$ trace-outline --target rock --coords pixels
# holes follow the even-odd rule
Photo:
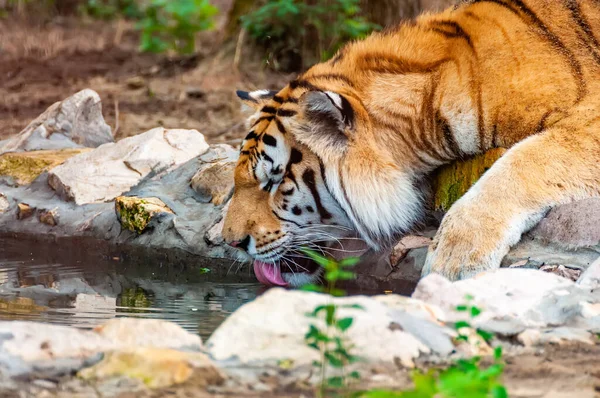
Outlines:
[[[577,282],[580,286],[585,287],[592,289],[598,289],[600,286],[600,256],[594,263],[593,262],[590,266],[585,272],[583,272]]]
[[[23,220],[32,216],[36,209],[31,207],[29,204],[25,203],[19,203],[18,206],[17,219],[22,220]]]
[[[50,171],[48,181],[51,187],[68,200],[73,200],[78,205],[111,200],[127,191],[151,173],[157,174],[165,171],[173,166],[177,166],[207,151],[208,147],[202,134],[194,130],[181,130],[173,129],[169,130],[159,127],[138,135],[124,139],[116,143],[106,144],[92,151],[68,160],[63,164]]]
[[[595,344],[595,337],[590,333],[584,330],[566,327],[557,327],[559,328],[538,330],[534,329],[528,329],[522,332],[517,336],[517,340],[526,347],[548,344],[561,344],[573,342],[579,342],[592,345]]]
[[[43,223],[52,226],[56,226],[58,223],[58,212],[56,208],[49,210],[42,210],[40,211],[39,220]]]
[[[137,89],[145,87],[147,83],[146,82],[144,78],[140,76],[133,76],[135,77],[128,78],[125,82],[128,88],[133,89]]]
[[[229,200],[233,192],[234,184],[234,170],[236,166],[236,161],[222,161],[211,165],[199,171],[192,179],[191,186],[205,202],[210,202],[218,206]]]
[[[457,161],[439,168],[435,173],[433,178],[434,196],[434,209],[437,210],[447,211],[453,203],[457,201],[492,165],[492,164],[507,151],[503,148],[495,148],[485,153],[463,161]]]
[[[553,274],[529,269],[513,268],[511,269],[500,269],[484,273],[474,278],[452,283],[440,275],[432,274],[420,281],[412,297],[441,308],[444,312],[446,321],[469,320],[464,312],[455,311],[457,306],[469,303],[478,307],[482,312],[472,323],[488,331],[510,335],[520,333],[529,328],[537,329],[557,325],[577,327],[592,331],[600,328],[600,316],[595,316],[590,307],[583,304],[600,302],[600,294],[593,294],[587,289],[582,289],[569,280]],[[470,302],[468,296],[474,297]]]
[[[207,242],[213,245],[218,245],[223,244],[224,240],[222,236],[222,231],[224,224],[225,216],[228,210],[229,206],[229,202],[223,207],[221,216],[218,222],[217,222],[209,229],[205,235]]]
[[[12,322],[0,322],[0,373],[11,376],[24,375],[34,372],[38,374],[53,375],[69,373],[98,361],[100,353],[118,350],[125,350],[134,347],[145,347],[194,350],[200,350],[201,342],[199,337],[185,331],[177,325],[165,321],[121,318],[117,318],[94,330],[85,330],[63,326],[31,322],[16,321]]]
[[[4,194],[0,193],[0,213],[4,213],[5,212],[9,209],[10,205],[9,201],[8,200]]]
[[[203,387],[208,385],[221,384],[225,378],[221,372],[216,368],[205,354],[197,353],[188,353],[169,349],[145,348],[133,348],[107,353],[102,361],[90,368],[85,369],[79,372],[79,376],[85,379],[100,379],[118,376],[123,376],[141,380],[150,388],[162,388],[182,383],[190,379],[196,368],[201,368],[195,372],[199,377],[194,377],[194,386]]]
[[[305,316],[318,306],[332,302],[338,305],[337,314],[338,318],[353,317],[353,323],[345,334],[355,347],[352,352],[363,359],[363,364],[384,363],[398,363],[408,367],[414,366],[414,359],[433,350],[447,351],[451,332],[437,323],[433,315],[437,312],[429,306],[401,296],[387,296],[369,297],[361,296],[332,299],[322,294],[273,288],[255,300],[242,306],[228,318],[212,335],[206,344],[211,357],[226,366],[277,366],[283,360],[289,364],[288,368],[309,370],[312,361],[319,359],[318,352],[305,344],[304,337],[312,323],[323,329],[323,320]],[[399,323],[408,330],[416,329],[426,322],[428,331],[421,339],[409,332],[392,326]],[[441,339],[430,346],[429,341]],[[363,308],[349,308],[353,304]]]
[[[595,248],[600,256],[600,198],[590,198],[557,207],[553,209],[530,231],[529,235],[541,241],[556,245],[567,250],[579,249],[584,247]]]
[[[549,272],[565,278],[569,279],[576,282],[582,273],[582,270],[576,269],[568,268],[562,265],[545,265],[539,268],[540,271]]]
[[[87,148],[76,148],[74,149],[48,150],[14,153],[5,153],[0,156],[0,180],[3,180],[10,185],[29,185],[39,176],[44,172],[49,170],[61,164],[68,159],[78,154],[91,150]]]
[[[164,214],[173,214],[172,210],[163,202],[157,198],[144,198],[120,196],[115,199],[115,207],[118,218],[120,220],[122,227],[140,234],[146,229],[152,218]]]
[[[170,348],[199,350],[202,346],[202,340],[198,335],[189,333],[179,326],[173,323],[155,319],[121,318],[115,318],[94,329],[95,332],[111,341],[117,342],[126,347],[137,346]]]
[[[185,90],[185,93],[188,98],[197,99],[201,99],[205,97],[206,93],[205,91],[198,87],[190,87]]]
[[[17,135],[0,143],[0,153],[57,149],[81,147],[95,147],[114,141],[110,127],[105,122],[102,115],[102,110],[100,96],[94,91],[87,88],[62,101],[55,103]]]

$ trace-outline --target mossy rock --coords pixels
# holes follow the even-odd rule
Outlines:
[[[442,167],[435,172],[433,181],[435,210],[439,210],[446,211],[491,167],[493,163],[503,155],[507,150],[503,148],[495,148],[485,153],[463,161],[457,161]]]
[[[145,231],[152,218],[161,213],[168,213],[173,214],[173,211],[163,202],[157,198],[145,198],[120,196],[115,199],[115,207],[117,215],[122,227],[140,234]]]
[[[19,152],[5,153],[0,156],[0,176],[9,177],[18,185],[27,185],[34,181],[39,175],[63,163],[68,159],[78,154],[92,150],[89,148],[71,148],[60,150],[45,150],[25,152]]]

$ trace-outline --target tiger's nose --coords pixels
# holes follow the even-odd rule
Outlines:
[[[250,235],[247,235],[244,239],[240,240],[230,241],[232,242],[227,242],[228,245],[234,248],[242,249],[243,250],[247,252],[248,250],[248,246],[250,242]]]

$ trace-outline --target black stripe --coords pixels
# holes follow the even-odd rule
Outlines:
[[[245,140],[252,140],[257,138],[258,137],[254,131],[250,131],[244,139]]]
[[[464,39],[472,50],[474,51],[473,43],[472,43],[470,35],[465,32],[461,25],[456,22],[452,21],[435,21],[432,23],[439,25],[449,28],[453,30],[452,32],[445,30],[442,28],[433,28],[433,30],[447,37],[452,38],[459,38]]]
[[[261,151],[261,155],[264,160],[270,162],[270,163],[274,163],[274,161],[265,151]]]
[[[289,83],[289,87],[292,89],[301,88],[306,88],[310,90],[317,90],[319,89],[307,81],[305,80],[296,79]]]
[[[268,134],[264,134],[262,137],[262,142],[263,140],[264,144],[272,147],[276,147],[277,146],[277,142],[276,138]]]
[[[283,98],[277,95],[276,95],[271,99],[274,101],[281,104],[282,103],[284,102]]]
[[[332,219],[332,215],[326,210],[322,204],[320,196],[315,181],[315,174],[312,169],[308,169],[303,172],[302,179],[303,181],[310,190],[315,202],[316,207],[322,220]]]
[[[261,110],[261,112],[269,114],[273,114],[273,115],[277,113],[277,111],[274,107],[270,106],[264,106]]]
[[[295,110],[281,109],[280,108],[277,112],[277,116],[284,117],[291,117],[296,115],[297,113]]]
[[[296,222],[282,217],[273,210],[272,211],[272,212],[276,217],[282,221],[288,222],[293,224],[300,228],[302,228],[302,226]]]
[[[270,115],[272,116],[263,116],[257,119],[253,125],[252,126],[253,128],[261,122],[266,120],[270,122],[271,121],[274,119],[274,116]]]
[[[442,132],[444,139],[446,143],[446,147],[452,156],[462,156],[462,152],[452,132],[449,124],[446,119],[442,117],[439,112],[436,115],[436,120],[438,125]]]
[[[287,132],[284,126],[280,120],[276,118],[275,121],[278,129],[282,134],[286,134]]]
[[[295,188],[293,187],[287,190],[281,191],[282,195],[287,196],[289,196],[293,194],[295,190]]]
[[[582,16],[581,10],[576,0],[566,0],[566,6],[571,12],[572,17],[579,26],[584,32],[586,37],[581,37],[581,34],[578,34],[585,44],[591,53],[596,62],[600,64],[600,55],[597,50],[600,48],[600,46],[591,28],[583,15]]]

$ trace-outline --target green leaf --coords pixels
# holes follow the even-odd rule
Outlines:
[[[325,351],[324,356],[327,360],[327,361],[332,367],[339,368],[343,367],[344,365],[343,361],[337,356],[334,353],[330,352],[326,352]]]
[[[327,384],[329,387],[336,388],[340,388],[344,387],[345,383],[344,382],[344,378],[339,376],[335,376],[337,377],[331,377],[327,379]]]
[[[330,288],[329,290],[329,294],[335,297],[342,297],[346,295],[346,293],[344,290],[336,288]]]
[[[348,375],[349,378],[357,379],[357,380],[361,378],[360,373],[356,371],[352,371],[354,372],[350,372]]]
[[[475,317],[481,314],[481,310],[478,308],[474,306],[473,305],[470,309],[471,317]]]
[[[326,269],[328,269],[334,261],[324,256],[323,256],[312,250],[304,248],[301,248],[300,251],[301,252],[311,258],[311,259],[322,267]]]
[[[353,318],[349,317],[345,318],[343,318],[337,321],[337,328],[344,332],[351,326],[353,322]]]
[[[460,305],[456,307],[456,310],[462,312],[463,312],[467,311],[469,307],[465,305]]]
[[[355,265],[359,263],[360,261],[360,257],[349,257],[339,261],[338,263],[340,267],[350,267]]]
[[[500,385],[496,385],[492,387],[491,392],[491,396],[494,398],[508,398],[508,394],[506,389],[504,386]]]
[[[458,329],[467,327],[467,328],[472,326],[467,322],[465,321],[459,321],[454,324],[455,329]]]
[[[200,268],[200,274],[205,274],[210,272],[211,270],[208,268]]]
[[[475,297],[469,294],[468,294],[466,295],[465,296],[465,300],[470,301],[472,301],[474,298]]]
[[[494,357],[496,360],[500,360],[502,356],[503,352],[503,350],[502,346],[498,346],[494,348]]]
[[[304,291],[316,292],[325,293],[326,291],[326,289],[324,287],[312,284],[308,284],[301,287],[301,290]]]
[[[494,334],[481,329],[477,329],[476,333],[480,336],[487,342],[491,341],[494,337]]]

